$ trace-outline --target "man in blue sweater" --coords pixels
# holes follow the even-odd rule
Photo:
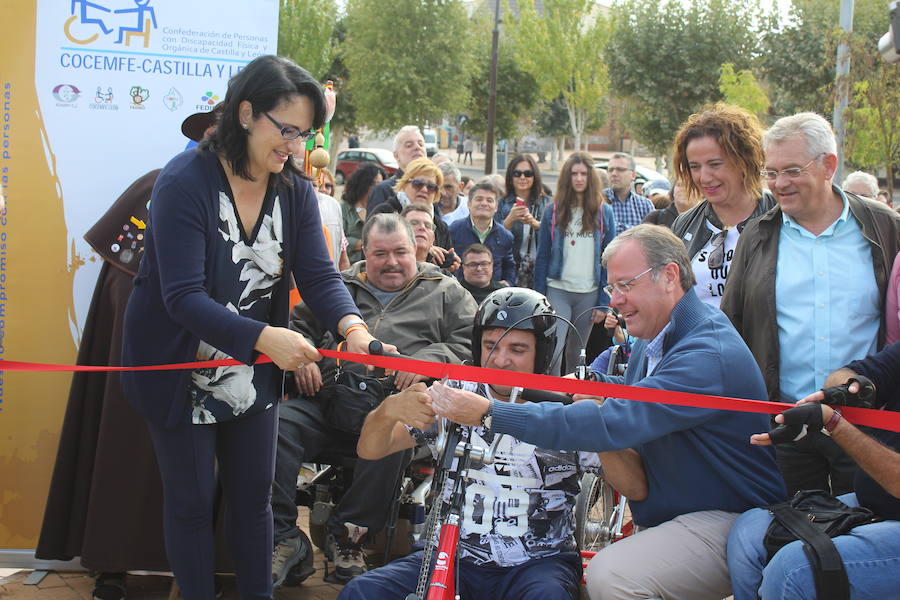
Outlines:
[[[516,284],[516,265],[513,255],[513,235],[501,225],[494,221],[494,216],[497,212],[499,193],[496,187],[488,181],[481,181],[470,190],[468,205],[469,217],[455,221],[449,229],[454,248],[460,252],[472,244],[479,243],[489,248],[492,254],[494,267],[492,275],[492,280],[511,286]],[[462,270],[457,275],[462,281]]]
[[[731,525],[743,510],[784,500],[783,483],[770,450],[746,444],[749,435],[769,426],[765,415],[686,407],[609,398],[602,405],[588,400],[567,406],[552,403],[518,404],[496,403],[459,390],[454,399],[454,419],[467,425],[487,421],[492,431],[505,433],[544,448],[602,451],[605,478],[620,491],[646,476],[647,488],[641,493],[628,492],[634,522],[644,530],[602,550],[589,564],[586,575],[588,591],[592,599],[672,598],[721,599],[731,592],[724,550]],[[605,381],[660,389],[761,400],[767,399],[765,385],[754,359],[723,313],[703,304],[692,290],[694,279],[684,244],[667,229],[654,225],[640,225],[620,234],[603,252],[603,263],[608,268],[610,304],[624,316],[629,334],[637,338],[625,377],[606,376]]]

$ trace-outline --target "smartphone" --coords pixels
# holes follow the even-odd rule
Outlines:
[[[524,200],[518,197],[515,200],[515,206],[526,206],[526,204]]]

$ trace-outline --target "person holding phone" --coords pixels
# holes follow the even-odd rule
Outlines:
[[[505,196],[500,200],[496,220],[513,234],[513,252],[517,267],[517,285],[521,287],[534,287],[534,263],[537,253],[537,234],[545,208],[550,201],[550,197],[544,193],[542,183],[540,169],[532,157],[527,154],[521,154],[514,157],[510,162],[505,175]]]

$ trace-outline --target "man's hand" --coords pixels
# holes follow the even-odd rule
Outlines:
[[[424,380],[425,376],[418,374],[406,372],[395,372],[395,387],[399,390],[403,390],[411,386]]]
[[[597,309],[592,309],[592,322],[595,324],[604,323],[609,320],[607,315],[611,313]]]
[[[833,410],[829,405],[821,404],[814,398],[818,396],[822,397],[821,390],[798,402],[797,406],[777,415],[774,419],[777,425],[769,433],[757,434],[752,435],[750,440],[751,444],[764,446],[798,441],[807,435],[809,431],[819,431],[831,418]]]
[[[435,382],[429,391],[432,401],[432,407],[435,413],[457,423],[468,426],[477,426],[481,424],[482,417],[487,413],[490,407],[490,400],[472,392],[452,388],[439,382]]]
[[[387,397],[382,404],[387,416],[394,421],[422,430],[427,429],[434,420],[435,414],[432,409],[431,396],[427,393],[425,384],[420,382],[413,385],[402,391]]]
[[[295,381],[298,388],[302,395],[312,397],[321,389],[323,382],[321,371],[317,363],[310,363],[295,370],[294,375]]]

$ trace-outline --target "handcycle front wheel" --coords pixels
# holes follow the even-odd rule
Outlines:
[[[612,542],[611,522],[616,505],[616,495],[614,489],[603,477],[587,472],[581,479],[581,490],[576,498],[575,515],[575,536],[579,549],[583,551],[597,552]]]

